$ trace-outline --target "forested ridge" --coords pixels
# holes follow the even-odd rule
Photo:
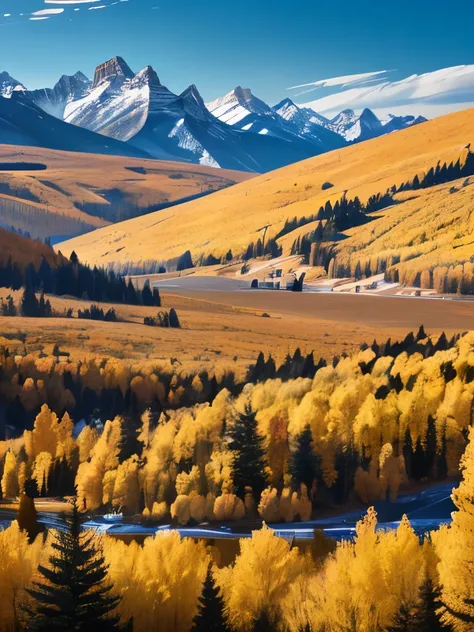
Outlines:
[[[431,340],[422,328],[399,343],[372,344],[353,356],[337,358],[328,366],[298,352],[277,369],[273,360],[260,357],[249,371],[247,384],[238,384],[231,372],[218,376],[161,371],[159,366],[133,367],[119,360],[77,363],[57,355],[43,358],[1,356],[0,393],[6,403],[5,418],[19,436],[0,443],[3,495],[9,497],[30,488],[37,494],[77,494],[81,508],[92,510],[114,507],[158,521],[171,517],[182,524],[205,519],[239,519],[250,513],[270,521],[308,519],[319,502],[342,503],[355,494],[364,504],[387,498],[395,499],[401,486],[420,479],[440,480],[456,474],[472,420],[474,384],[474,370],[471,364],[474,334]],[[74,422],[84,420],[80,434],[74,431]]]
[[[80,532],[80,515],[76,505],[62,530],[35,535],[35,511],[23,496],[18,520],[0,534],[0,626],[6,632],[21,630],[45,630],[48,626],[69,623],[82,632],[97,626],[102,630],[118,630],[186,632],[257,632],[263,630],[275,632],[339,632],[343,631],[364,632],[471,632],[474,622],[472,565],[474,560],[474,432],[471,427],[468,446],[461,462],[463,481],[452,494],[456,509],[451,523],[419,539],[405,516],[394,531],[377,531],[377,514],[372,507],[358,523],[354,538],[331,546],[316,536],[310,548],[303,549],[279,538],[265,525],[248,539],[240,540],[238,553],[233,564],[223,566],[217,549],[181,536],[175,531],[161,531],[140,545],[134,542],[128,545],[110,536],[101,536],[95,531]]]
[[[60,253],[56,253],[50,246],[24,236],[16,235],[0,228],[0,287],[16,290],[24,288],[28,295],[26,302],[30,301],[33,306],[31,312],[16,309],[25,316],[45,316],[34,309],[34,294],[38,292],[60,296],[68,295],[77,298],[99,302],[117,303],[135,305],[160,306],[161,302],[158,289],[151,290],[150,285],[146,284],[143,290],[137,290],[131,281],[96,266],[92,268],[80,262],[74,252],[68,260]],[[13,312],[5,315],[15,315]]]

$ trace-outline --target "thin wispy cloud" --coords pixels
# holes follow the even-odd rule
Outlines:
[[[380,71],[336,77],[298,85],[287,89],[298,92],[291,96],[295,98],[312,92],[311,100],[302,98],[296,101],[300,105],[311,108],[329,118],[338,114],[341,110],[349,108],[359,112],[367,107],[383,118],[390,114],[415,116],[422,115],[430,118],[474,106],[474,65],[460,65],[421,74],[412,74],[408,76],[393,76],[394,71]]]
[[[0,24],[6,25],[18,22],[20,20],[26,20],[36,22],[43,22],[48,20],[66,16],[72,17],[79,12],[109,9],[111,7],[131,1],[132,0],[36,0],[36,7],[28,0],[0,0]]]
[[[298,85],[287,88],[288,91],[299,91],[294,95],[297,96],[325,88],[329,88],[333,89],[338,88],[342,90],[358,87],[359,88],[367,86],[374,83],[380,83],[385,81],[390,70],[383,70],[378,71],[341,76],[318,80],[313,82]]]

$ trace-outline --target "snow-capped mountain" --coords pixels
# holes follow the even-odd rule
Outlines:
[[[26,90],[24,86],[18,81],[12,77],[6,72],[0,72],[0,96],[7,98],[10,98],[13,92],[18,91],[22,92]]]
[[[239,86],[226,95],[206,105],[207,109],[217,118],[223,122],[233,126],[238,125],[244,119],[251,114],[272,116],[274,114],[271,108],[261,100],[253,95],[250,89],[244,89]]]
[[[398,131],[405,128],[422,123],[427,121],[426,117],[421,116],[417,116],[417,117],[409,115],[407,116],[396,116],[392,114],[389,114],[387,119],[382,121],[384,133],[390,133],[394,131]]]
[[[344,146],[344,140],[322,124],[322,120],[312,111],[301,110],[291,101],[287,99],[273,108],[254,95],[249,89],[244,89],[239,86],[224,97],[207,104],[207,109],[221,121],[238,129],[271,136],[304,146],[310,145],[316,148],[316,153],[321,153]]]
[[[329,125],[331,129],[345,138],[350,129],[357,123],[358,118],[353,110],[349,109],[345,109],[336,116],[330,120]]]
[[[285,121],[286,127],[299,136],[317,146],[322,153],[331,150],[341,148],[345,145],[345,140],[342,136],[335,133],[330,126],[328,119],[307,108],[299,108],[291,99],[286,99],[272,108],[274,112]]]
[[[56,149],[104,154],[143,157],[147,157],[146,153],[128,144],[117,141],[64,122],[42,110],[31,101],[23,91],[14,90],[10,98],[0,97],[0,144],[12,144],[42,147]]]
[[[274,111],[287,121],[293,123],[303,130],[308,123],[316,124],[329,129],[330,127],[330,120],[311,109],[298,106],[289,98],[286,98],[272,108]]]
[[[365,109],[358,118],[352,110],[345,110],[331,122],[334,126],[345,138],[349,142],[366,140],[380,136],[383,132],[383,127],[381,122],[370,109]]]
[[[81,72],[78,72],[72,76],[63,75],[54,87],[36,90],[26,92],[27,96],[39,107],[46,112],[59,118],[63,118],[66,106],[71,102],[84,96],[92,85],[90,80]]]
[[[328,122],[330,129],[344,137],[349,143],[359,142],[404,129],[413,125],[426,121],[425,117],[401,116],[397,116],[389,115],[386,120],[382,121],[369,109],[365,108],[359,117],[352,109],[345,109]]]
[[[272,107],[246,89],[239,86],[226,95],[206,105],[195,85],[190,86],[180,94],[176,94],[163,85],[154,69],[149,65],[136,74],[122,57],[115,57],[97,66],[92,82],[81,71],[71,76],[62,76],[54,87],[30,91],[6,72],[0,73],[0,95],[16,102],[15,125],[8,120],[0,120],[0,138],[24,136],[27,143],[40,136],[49,127],[52,140],[45,136],[44,146],[60,146],[53,123],[40,113],[50,115],[71,126],[62,129],[67,136],[67,143],[71,148],[72,139],[77,139],[79,151],[94,151],[86,147],[85,139],[70,132],[72,126],[94,132],[88,138],[97,151],[121,152],[127,155],[137,153],[159,159],[178,160],[232,169],[264,172],[342,147],[349,143],[358,142],[403,129],[426,120],[421,116],[400,114],[397,108],[380,116],[370,108],[348,108],[328,114],[327,106],[321,112],[309,106],[299,105],[289,98]],[[19,114],[28,104],[32,106],[22,126]],[[415,83],[426,87],[431,82],[418,78]],[[456,77],[465,75],[467,71],[454,70]],[[32,123],[33,117],[41,130],[41,134]],[[358,89],[362,90],[359,78]],[[47,124],[37,122],[44,119]]]
[[[135,75],[123,59],[117,57],[97,67],[92,85],[81,97],[68,100],[63,113],[63,119],[67,122],[131,144],[156,158],[165,159],[177,159],[227,168],[264,172],[321,153],[311,145],[283,131],[265,139],[261,129],[236,129],[215,117],[206,107],[196,86],[190,86],[181,95],[176,95],[163,85],[152,67],[148,66]],[[264,106],[270,117],[278,118],[268,106]]]

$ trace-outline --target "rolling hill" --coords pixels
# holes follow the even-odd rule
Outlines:
[[[214,169],[197,165],[80,153],[67,152],[36,148],[0,145],[0,225],[29,233],[33,238],[60,237],[65,238],[98,228],[197,196],[226,187],[249,178],[250,174]],[[13,165],[26,162],[46,167],[41,171],[13,170]]]
[[[220,257],[231,249],[234,255],[241,254],[249,244],[262,236],[262,228],[268,225],[268,238],[278,233],[288,218],[313,215],[329,200],[334,204],[346,194],[347,198],[358,196],[363,201],[426,172],[440,161],[450,163],[467,156],[465,148],[474,137],[474,111],[468,110],[443,117],[403,131],[325,154],[253,179],[232,188],[180,206],[104,228],[59,245],[66,255],[74,249],[82,260],[90,263],[115,265],[118,270],[125,264],[173,259],[189,249],[195,261],[202,254]],[[470,215],[474,199],[474,189],[469,178],[464,182],[397,194],[394,205],[376,214],[380,218],[348,231],[332,244],[336,248],[333,254],[348,258],[352,249],[362,248],[375,257],[392,245],[394,250],[400,250],[400,266],[407,260],[411,269],[417,265],[417,258],[426,253],[454,263],[465,260],[474,254],[470,233],[473,229]],[[436,227],[428,228],[436,216]],[[285,244],[291,244],[290,236],[285,236]],[[458,238],[451,244],[451,233]]]

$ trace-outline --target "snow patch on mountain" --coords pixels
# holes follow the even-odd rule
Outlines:
[[[12,77],[6,72],[0,72],[0,95],[6,98],[10,98],[13,92],[24,92],[26,89],[21,83]]]
[[[271,115],[272,111],[270,107],[252,94],[251,90],[239,86],[225,96],[207,104],[206,105],[207,109],[217,118],[223,122],[234,126],[250,114],[265,115]]]

